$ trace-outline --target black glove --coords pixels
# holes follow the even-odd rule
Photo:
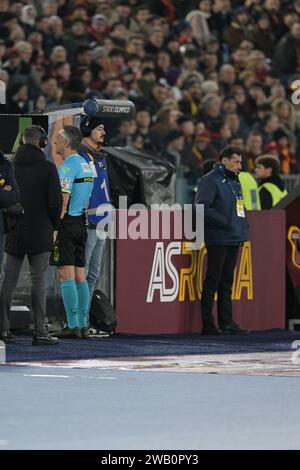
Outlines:
[[[10,217],[18,218],[24,215],[24,210],[21,204],[19,203],[17,203],[7,208],[6,209],[5,211],[7,216]]]

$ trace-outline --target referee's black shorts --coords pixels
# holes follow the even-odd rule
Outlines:
[[[85,222],[85,216],[70,216],[66,215],[60,222],[58,237],[59,259],[58,266],[68,266],[85,267],[85,248],[87,237],[87,228]]]

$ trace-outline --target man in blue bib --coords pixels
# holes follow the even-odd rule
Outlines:
[[[94,174],[94,185],[88,208],[88,235],[86,247],[86,264],[87,280],[89,288],[91,300],[95,287],[100,275],[105,244],[105,235],[104,230],[105,226],[110,220],[111,201],[110,197],[109,184],[105,155],[102,151],[102,147],[104,142],[105,132],[103,125],[98,118],[86,115],[81,118],[80,127],[83,137],[79,152],[91,167]],[[100,224],[104,227],[101,231]]]
[[[84,337],[87,324],[89,303],[89,288],[86,280],[85,263],[85,247],[87,235],[86,224],[86,212],[93,187],[94,176],[90,166],[83,157],[78,154],[82,136],[80,130],[72,126],[66,126],[59,132],[56,143],[57,151],[64,161],[59,170],[59,175],[63,199],[63,205],[58,235],[58,245],[59,269],[62,297],[67,317],[67,328],[63,329],[59,336],[72,337]]]

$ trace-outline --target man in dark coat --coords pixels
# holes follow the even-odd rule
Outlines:
[[[207,251],[207,271],[204,283],[201,304],[203,327],[203,334],[238,334],[247,333],[240,326],[233,322],[231,294],[234,274],[239,248],[248,238],[248,225],[246,220],[241,188],[238,178],[238,174],[241,169],[242,159],[240,149],[233,147],[224,147],[219,156],[219,163],[215,164],[213,170],[202,177],[199,181],[195,204],[204,204],[204,234]],[[212,311],[216,291],[218,295],[218,313],[219,329],[214,323]]]
[[[53,247],[53,233],[58,226],[62,204],[62,199],[58,175],[55,165],[47,160],[42,150],[47,145],[47,136],[44,130],[38,126],[29,126],[23,132],[23,143],[16,154],[14,162],[15,175],[20,191],[20,202],[25,213],[18,217],[14,224],[10,223],[11,229],[6,237],[5,248],[7,255],[4,278],[0,296],[0,318],[1,336],[3,340],[8,342],[14,340],[10,330],[9,320],[10,308],[13,292],[17,284],[19,275],[25,255],[28,256],[30,268],[31,290],[31,299],[34,316],[34,324],[33,345],[57,343],[57,339],[49,335],[45,327],[46,291],[46,277],[50,254]]]
[[[0,150],[0,280],[2,283],[3,273],[3,264],[4,244],[4,240],[6,229],[6,209],[13,206],[19,202],[20,194],[14,177],[12,164],[9,160],[5,158],[4,154]]]

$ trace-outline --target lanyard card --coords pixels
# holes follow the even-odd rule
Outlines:
[[[91,161],[90,160],[89,165],[93,173],[93,177],[96,178],[97,176],[97,171],[95,165],[93,161]]]
[[[236,206],[237,216],[240,217],[245,217],[245,215],[243,199],[236,199]]]

